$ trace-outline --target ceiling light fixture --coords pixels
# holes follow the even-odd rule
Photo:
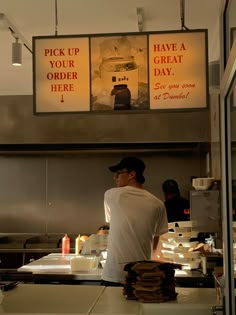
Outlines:
[[[16,39],[16,42],[12,43],[12,65],[17,66],[21,66],[22,64],[22,45],[23,44],[19,43],[19,39],[18,38],[14,38]]]
[[[27,41],[21,33],[14,25],[6,16],[5,14],[1,13],[0,14],[0,29],[2,26],[10,31],[10,33],[14,38],[16,42],[12,44],[12,64],[18,66],[22,64],[22,46],[24,46],[32,55],[32,49],[31,44],[27,42]],[[19,41],[20,39],[20,43]]]

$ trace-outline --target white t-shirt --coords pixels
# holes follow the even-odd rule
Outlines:
[[[106,222],[110,222],[110,229],[108,243],[108,254],[106,263],[104,267],[102,276],[103,280],[114,282],[124,282],[126,273],[123,270],[125,264],[129,262],[141,260],[146,260],[151,258],[152,244],[153,237],[162,235],[168,231],[168,224],[165,206],[162,201],[146,190],[130,186],[126,186],[124,187],[112,188],[105,192],[104,202]]]

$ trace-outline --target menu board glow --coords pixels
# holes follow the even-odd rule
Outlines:
[[[89,47],[88,38],[56,38],[50,39],[46,38],[35,42],[35,73],[36,77],[35,94],[35,100],[38,112],[66,112],[89,111],[90,107],[90,87],[89,64]]]
[[[35,113],[50,113],[114,111],[140,111],[206,108],[208,104],[208,82],[207,33],[206,29],[196,31],[155,32],[147,33],[109,34],[61,36],[53,37],[33,37],[34,65],[34,107]]]
[[[205,47],[205,40],[204,33],[179,33],[177,34],[170,33],[166,34],[153,34],[149,36],[149,72],[150,78],[149,82],[150,86],[150,109],[166,109],[195,108],[206,107],[207,92],[206,88],[207,84],[206,80],[207,80],[205,68],[206,64]]]

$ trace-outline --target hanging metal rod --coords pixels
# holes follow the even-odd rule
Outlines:
[[[188,30],[188,29],[185,25],[185,0],[180,0],[180,13],[181,25],[181,29],[184,30]]]
[[[10,31],[12,36],[16,39],[18,38],[23,44],[27,50],[31,53],[32,53],[32,47],[27,41],[17,28],[15,27],[13,23],[11,23],[9,19],[8,19],[4,13],[0,13],[0,21],[4,21],[3,22],[7,30],[8,29]]]
[[[58,11],[57,4],[57,0],[55,0],[55,36],[59,35],[58,34]]]

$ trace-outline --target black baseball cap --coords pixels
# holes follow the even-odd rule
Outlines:
[[[125,157],[117,164],[109,167],[109,170],[113,172],[116,172],[123,169],[127,169],[129,171],[136,171],[136,173],[142,174],[145,169],[145,164],[141,159],[134,157]]]

